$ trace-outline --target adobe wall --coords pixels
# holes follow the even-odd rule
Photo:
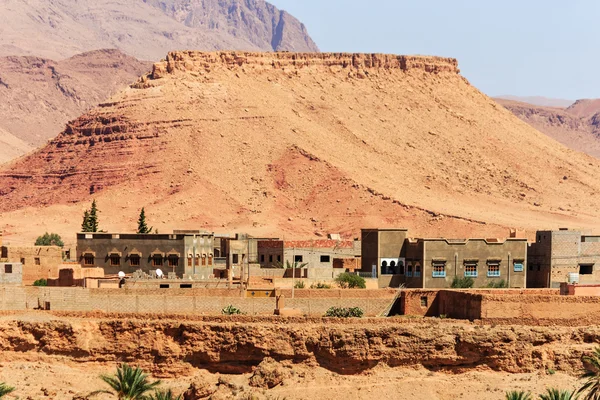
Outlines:
[[[63,263],[62,256],[62,248],[54,246],[26,246],[20,247],[8,246],[3,248],[3,252],[6,256],[6,261],[15,263],[19,262],[23,264],[23,285],[30,285],[38,279],[46,279],[58,276],[58,271],[59,265]]]
[[[276,298],[245,298],[240,290],[218,289],[166,289],[162,290],[148,289],[133,290],[125,289],[100,289],[37,287],[0,287],[0,310],[19,310],[34,309],[49,304],[50,310],[57,311],[100,311],[112,313],[201,314],[219,314],[223,308],[231,304],[239,308],[244,312],[251,315],[260,314],[272,315],[275,309]],[[367,316],[375,316],[382,312],[390,303],[394,296],[394,292],[358,290],[317,290],[295,291],[295,298],[291,299],[291,290],[282,292],[286,295],[285,306],[289,308],[296,308],[306,315],[321,316],[332,306],[345,307],[361,307]]]
[[[571,321],[588,320],[600,314],[600,297],[568,296],[526,295],[498,296],[500,295],[481,295],[481,318],[485,320],[501,319],[504,320],[511,319],[517,322],[520,320],[540,320],[547,319],[567,321]]]

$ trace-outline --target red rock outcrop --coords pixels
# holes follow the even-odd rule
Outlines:
[[[341,374],[357,374],[380,365],[395,366],[423,366],[429,369],[463,372],[478,368],[515,373],[555,370],[578,375],[582,367],[581,356],[591,351],[600,338],[600,330],[594,326],[577,328],[510,326],[482,326],[449,322],[413,323],[409,322],[369,321],[317,324],[279,320],[275,323],[247,318],[209,322],[162,320],[72,319],[47,322],[5,321],[0,328],[0,348],[5,363],[11,360],[11,354],[38,353],[42,356],[61,356],[80,363],[127,361],[142,365],[157,375],[166,377],[186,375],[196,368],[225,373],[246,373],[265,361],[255,372],[255,385],[271,387],[281,382],[283,373],[267,359],[316,365]]]

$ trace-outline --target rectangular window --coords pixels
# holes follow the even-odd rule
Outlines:
[[[537,266],[537,270],[538,272],[541,271],[541,264],[538,264]]]
[[[281,262],[281,255],[277,255],[277,262]]]
[[[5,273],[8,274],[12,274],[13,272],[13,268],[12,264],[5,264]]]
[[[233,254],[232,256],[232,260],[233,264],[238,264],[239,262],[239,255],[237,254]]]
[[[41,264],[40,259],[39,257],[35,257],[34,260],[35,265],[39,265]]]
[[[171,267],[176,267],[178,266],[179,258],[177,257],[173,257],[173,256],[168,258],[168,266]]]
[[[421,276],[421,268],[420,266],[416,266],[415,268],[414,277],[416,278],[420,278]]]
[[[110,258],[110,265],[113,266],[120,266],[120,257],[117,255],[111,255]]]
[[[160,284],[159,288],[160,287],[162,289],[169,289],[170,287],[170,285],[168,284]]]
[[[523,272],[524,270],[524,265],[523,261],[515,261],[513,265],[514,267],[514,272]]]
[[[301,255],[297,255],[294,257],[294,261],[297,262],[302,263],[303,261],[303,256]]]
[[[154,267],[158,267],[163,266],[163,261],[162,257],[158,256],[156,256],[152,258],[152,264]]]
[[[193,257],[189,256],[191,257],[188,257],[187,267],[188,265],[188,267],[192,267],[193,263]]]
[[[180,284],[180,289],[190,289],[192,288],[192,284]]]
[[[25,258],[21,258],[20,261],[22,265],[25,265]]]
[[[206,266],[207,261],[206,259],[206,255],[203,255],[202,258],[202,266]]]
[[[130,255],[130,266],[135,267],[139,267],[140,265],[140,257],[136,255],[132,255],[131,257]]]
[[[263,263],[265,262],[265,256],[266,255],[262,254],[260,256],[260,262]]]
[[[86,255],[85,257],[84,255],[84,265],[89,266],[94,265],[94,257],[90,255]]]
[[[329,263],[330,261],[330,256],[328,255],[324,255],[320,256],[320,262],[323,263]]]
[[[529,264],[528,269],[529,271],[533,271],[533,264]]]
[[[487,276],[490,277],[500,277],[500,264],[498,263],[489,263],[488,265],[488,269]]]
[[[209,256],[208,259],[208,266],[212,266],[213,264],[213,256]]]
[[[469,262],[468,262],[464,264],[465,270],[465,277],[472,277],[476,278],[478,275],[477,267],[477,263]]]
[[[426,296],[422,296],[420,300],[421,304],[421,307],[427,307],[428,305],[428,298]]]
[[[269,262],[272,263],[273,261],[273,255],[269,255]]]
[[[200,266],[200,256],[198,255],[195,260],[195,266]]]
[[[579,267],[579,274],[582,275],[591,275],[593,274],[594,264],[580,264]]]
[[[446,269],[446,263],[444,262],[433,262],[432,267],[432,276],[434,277],[441,278],[445,278],[446,276],[446,272],[445,267]]]

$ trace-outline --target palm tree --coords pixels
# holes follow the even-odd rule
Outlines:
[[[14,387],[10,387],[8,386],[4,383],[0,382],[0,398],[1,398],[10,393],[14,391],[15,389]]]
[[[133,368],[124,362],[122,365],[118,367],[115,375],[101,375],[101,379],[111,387],[112,391],[97,391],[92,394],[105,393],[112,393],[116,394],[119,400],[146,400],[146,394],[157,387],[161,382],[159,381],[149,382],[148,375],[144,373],[140,367]]]
[[[587,392],[583,397],[582,400],[596,400],[600,399],[600,347],[596,347],[591,356],[584,356],[583,361],[587,364],[585,373],[580,376],[581,379],[585,379],[585,382],[581,388],[575,392],[578,395]]]
[[[157,391],[147,399],[150,400],[181,400],[183,399],[182,395],[176,396],[175,396],[171,390],[171,389],[166,390],[168,391]]]
[[[519,391],[512,391],[506,393],[505,398],[507,400],[532,400],[531,395],[529,392]]]
[[[580,397],[574,392],[571,392],[567,390],[562,391],[558,389],[554,388],[548,388],[545,394],[541,394],[539,397],[540,400],[576,400]]]

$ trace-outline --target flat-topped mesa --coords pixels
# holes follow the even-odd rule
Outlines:
[[[150,79],[157,79],[178,72],[197,71],[208,70],[220,66],[230,69],[240,67],[255,69],[280,69],[293,67],[298,68],[320,66],[345,68],[351,68],[361,71],[372,69],[398,69],[404,71],[419,69],[429,73],[443,73],[460,74],[457,59],[431,56],[409,56],[385,54],[339,53],[300,53],[282,52],[266,53],[237,51],[225,52],[176,51],[168,54],[166,60],[154,64]]]

